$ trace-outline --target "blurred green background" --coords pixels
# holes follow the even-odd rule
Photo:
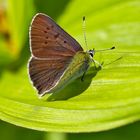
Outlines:
[[[115,44],[122,46],[121,51],[126,49],[122,47],[126,42],[127,45],[127,49],[130,53],[133,49],[132,45],[137,46],[135,50],[140,50],[140,43],[139,39],[140,31],[140,22],[138,21],[140,10],[140,0],[123,0],[123,2],[120,0],[104,0],[86,1],[72,0],[63,0],[59,1],[51,0],[45,0],[41,1],[35,0],[0,0],[0,83],[4,77],[7,84],[5,88],[14,96],[14,94],[12,91],[16,90],[13,85],[18,83],[18,80],[13,81],[5,78],[4,74],[7,73],[14,75],[14,77],[19,77],[18,72],[24,70],[24,74],[26,68],[27,62],[30,56],[29,45],[29,38],[28,33],[31,20],[33,16],[38,12],[45,13],[51,17],[67,30],[75,37],[77,37],[78,41],[83,45],[84,40],[81,36],[83,35],[82,30],[82,26],[81,19],[84,14],[87,18],[87,30],[94,29],[101,25],[104,29],[107,22],[109,24],[117,22],[122,22],[123,25],[123,19],[131,23],[125,29],[120,27],[119,30],[125,30],[120,34],[110,34],[111,38],[106,39],[106,35],[101,33],[102,32],[97,32],[98,35],[102,37],[98,40],[88,40],[89,44],[94,44],[95,47],[102,48],[102,46],[98,46],[98,42],[102,41],[106,46],[108,45],[109,47]],[[132,124],[111,130],[103,132],[91,133],[68,134],[62,133],[44,132],[33,130],[28,129],[20,127],[1,121],[0,124],[0,139],[11,140],[25,140],[23,139],[46,140],[44,139],[51,140],[78,140],[76,139],[85,140],[103,140],[139,140],[140,138],[139,127],[140,129],[140,122],[136,122]],[[104,18],[104,23],[100,23],[100,19],[96,18],[96,24],[94,24],[94,19],[88,18],[95,14],[98,14],[98,12],[102,12],[102,18]],[[122,16],[117,16],[114,11],[118,8],[122,9]],[[135,35],[133,36],[125,36],[125,32],[128,30]],[[132,29],[133,25],[132,22],[135,22],[135,30]],[[113,9],[114,14],[110,15],[112,14],[108,10]],[[4,88],[0,89],[4,95]],[[110,23],[108,21],[108,20],[112,15]],[[133,20],[131,21],[132,16],[134,16]],[[137,8],[136,12],[133,8]],[[124,40],[120,39],[124,36]],[[104,17],[104,14],[109,16]],[[88,8],[89,5],[93,7]],[[21,90],[17,92],[22,93]],[[78,8],[74,9],[73,6]],[[128,6],[131,9],[127,9]],[[25,83],[19,83],[22,85]],[[87,35],[87,37],[92,35]],[[112,27],[112,29],[116,27]],[[95,36],[93,33],[93,37]]]

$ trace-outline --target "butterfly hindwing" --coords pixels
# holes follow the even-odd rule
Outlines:
[[[32,80],[33,84],[36,88],[37,89],[39,94],[42,95],[46,92],[46,93],[48,92],[49,93],[51,89],[55,86],[66,69],[70,62],[70,59],[69,61],[65,60],[55,61],[57,60],[42,60],[34,58],[31,58],[30,62],[29,63],[29,67],[30,79]]]

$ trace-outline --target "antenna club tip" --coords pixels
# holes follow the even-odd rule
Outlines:
[[[85,21],[85,16],[83,16],[83,21]]]
[[[115,49],[115,46],[114,46],[110,49]]]

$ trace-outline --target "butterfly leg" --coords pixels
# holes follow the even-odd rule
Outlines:
[[[87,65],[83,74],[81,78],[81,81],[84,81],[84,78],[87,71],[89,67],[89,65]]]
[[[86,71],[85,71],[82,76],[81,79],[81,81],[84,81],[84,76],[85,78]]]
[[[96,69],[96,64],[98,64],[102,69],[102,64],[101,64],[97,61],[93,59],[92,60],[94,64]]]

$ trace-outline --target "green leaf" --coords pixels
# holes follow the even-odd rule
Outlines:
[[[81,26],[81,19],[84,14],[87,18],[86,25],[88,44],[89,48],[93,48],[93,44],[96,49],[107,48],[111,47],[115,45],[117,50],[108,51],[100,53],[96,53],[95,58],[97,60],[101,63],[103,63],[103,68],[95,70],[92,66],[86,76],[84,82],[81,82],[79,78],[69,85],[63,90],[57,94],[47,95],[48,98],[38,99],[36,92],[31,85],[28,78],[26,66],[17,73],[5,72],[0,84],[0,118],[3,120],[20,126],[38,130],[50,131],[73,132],[82,132],[101,131],[121,126],[135,121],[140,119],[140,60],[140,42],[139,38],[140,34],[140,20],[139,16],[140,10],[140,0],[126,0],[122,1],[118,0],[110,1],[112,0],[103,0],[101,4],[99,1],[90,1],[83,3],[80,0],[70,1],[70,2],[65,11],[59,18],[58,23],[63,27],[71,34],[85,47]]]
[[[19,53],[25,44],[27,37],[29,29],[30,21],[35,10],[34,9],[33,0],[19,0],[21,1],[15,0],[7,0],[7,15],[9,24],[10,36],[13,44],[12,45],[14,52],[11,52],[16,56],[20,55],[19,54]]]

